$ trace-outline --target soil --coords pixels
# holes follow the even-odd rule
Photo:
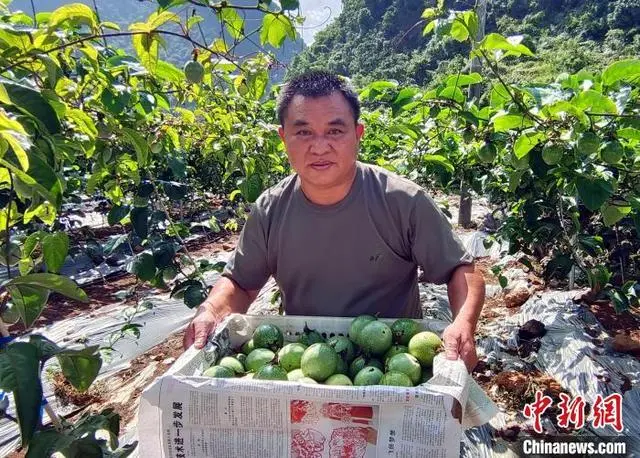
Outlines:
[[[77,302],[59,294],[52,294],[40,317],[34,323],[33,327],[42,327],[61,320],[83,314],[92,313],[105,306],[120,301],[114,294],[134,287],[137,295],[163,291],[149,286],[143,283],[138,283],[135,276],[124,271],[120,271],[82,287],[89,297],[89,303]],[[188,242],[187,247],[194,258],[205,258],[224,251],[230,251],[235,247],[239,234],[225,233],[210,241],[204,238]],[[10,333],[14,335],[23,335],[25,331],[24,325],[20,322],[9,327]],[[128,298],[125,303],[132,302],[133,298]]]
[[[168,339],[132,360],[129,367],[118,372],[109,378],[102,389],[103,401],[96,405],[91,406],[91,410],[101,410],[108,407],[112,407],[120,414],[122,429],[135,420],[141,392],[154,380],[165,373],[183,352],[182,342],[184,335],[184,331],[170,335]],[[128,399],[116,402],[112,401],[123,397],[122,392],[123,387],[130,387],[134,386]],[[145,376],[140,381],[140,375],[146,372]]]
[[[589,310],[593,313],[604,328],[612,335],[622,332],[628,333],[628,332],[640,329],[640,315],[638,311],[633,309],[620,313],[616,313],[615,309],[610,301],[594,301],[589,304]]]

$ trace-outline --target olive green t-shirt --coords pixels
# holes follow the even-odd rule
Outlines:
[[[308,200],[301,189],[298,175],[292,175],[264,192],[257,200],[242,231],[238,245],[223,273],[245,290],[259,290],[272,275],[280,288],[285,313],[291,315],[337,316],[378,315],[382,317],[422,317],[419,301],[417,267],[422,267],[426,281],[438,284],[447,283],[456,266],[472,263],[472,258],[466,251],[444,216],[424,190],[414,183],[384,169],[358,162],[355,180],[347,196],[336,204],[328,206],[317,205]]]

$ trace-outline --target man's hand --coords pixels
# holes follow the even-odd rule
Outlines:
[[[203,348],[207,341],[208,336],[212,333],[224,317],[214,313],[210,309],[205,306],[201,306],[198,311],[198,312],[187,328],[183,340],[183,346],[186,351],[192,344],[198,349]]]
[[[444,331],[443,336],[446,359],[453,359],[462,358],[470,372],[474,369],[478,361],[476,352],[474,336],[476,325],[481,312],[485,294],[485,285],[483,275],[476,270],[474,265],[460,265],[454,272],[447,286],[450,306],[454,320],[452,324]]]
[[[447,327],[443,333],[443,339],[446,359],[456,360],[460,357],[464,362],[469,372],[473,370],[478,362],[475,344],[474,333],[474,326],[470,323],[463,320],[456,319],[452,324]]]
[[[206,343],[208,337],[223,320],[231,313],[246,313],[249,306],[256,298],[259,290],[245,291],[229,278],[222,276],[215,284],[207,299],[201,304],[194,318],[188,326],[183,341],[183,345],[185,350],[194,344],[197,349],[201,349]]]

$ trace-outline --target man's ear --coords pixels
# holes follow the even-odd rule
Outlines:
[[[284,141],[284,130],[282,126],[281,125],[278,129],[278,133],[282,141]]]
[[[365,128],[364,124],[360,123],[357,123],[356,128],[356,135],[358,140],[362,140],[361,139],[364,133]]]

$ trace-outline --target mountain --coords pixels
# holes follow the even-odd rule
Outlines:
[[[159,7],[156,0],[94,0],[73,0],[74,3],[82,3],[97,9],[101,21],[109,21],[118,24],[122,30],[126,31],[131,23],[147,21],[145,19]],[[286,40],[281,48],[275,49],[267,45],[263,47],[259,45],[259,39],[256,34],[242,42],[235,48],[234,53],[238,56],[251,55],[259,51],[264,50],[274,53],[279,65],[275,66],[274,75],[275,79],[281,79],[284,73],[283,67],[289,64],[295,55],[304,47],[302,39],[298,39],[295,43]],[[183,18],[187,15],[191,15],[194,10],[205,19],[193,28],[193,38],[197,41],[204,43],[211,44],[214,38],[220,36],[220,23],[212,10],[188,4],[171,9]],[[165,37],[167,46],[161,53],[161,57],[181,67],[191,56],[192,45],[188,41],[175,37]],[[34,0],[36,13],[52,11],[63,5],[73,3],[69,0]],[[243,10],[247,35],[259,27],[263,16],[259,11]],[[31,16],[32,9],[30,0],[13,0],[9,6],[12,11],[21,10]],[[110,45],[124,48],[133,53],[131,38],[127,37],[109,38]],[[235,0],[233,4],[241,6],[256,6],[256,0]],[[162,28],[172,30],[170,25]],[[228,41],[230,36],[226,35]]]
[[[425,24],[419,17],[425,8],[434,6],[434,0],[344,0],[341,14],[327,28],[316,35],[314,43],[296,57],[288,71],[291,76],[311,68],[326,68],[352,78],[359,84],[379,79],[395,79],[403,83],[429,84],[445,73],[457,72],[467,65],[469,50],[467,46],[446,38],[421,35]],[[525,36],[525,42],[537,52],[535,61],[514,64],[505,70],[510,81],[529,80],[545,82],[562,71],[574,72],[583,68],[599,70],[616,58],[640,55],[640,0],[488,0],[486,33],[498,32],[508,35],[521,34]],[[447,0],[444,4],[449,10],[465,10],[476,2]]]

